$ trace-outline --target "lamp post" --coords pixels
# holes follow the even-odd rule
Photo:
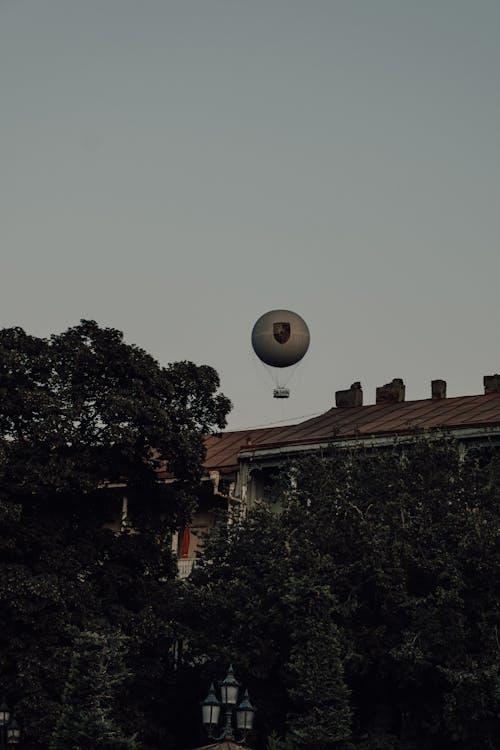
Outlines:
[[[0,706],[0,750],[6,750],[8,745],[12,745],[19,744],[21,735],[21,731],[15,718],[11,716],[11,712],[4,700]]]
[[[256,710],[250,701],[248,691],[246,689],[242,700],[238,706],[238,696],[240,685],[234,674],[231,664],[227,674],[220,684],[221,701],[218,700],[213,683],[211,684],[208,695],[202,703],[202,720],[209,737],[217,741],[228,740],[238,741],[244,744],[247,732],[251,731]],[[224,725],[220,734],[216,736],[219,726],[219,722],[222,708],[224,708]],[[240,741],[236,737],[237,731],[240,736]],[[236,713],[236,721],[233,719]]]

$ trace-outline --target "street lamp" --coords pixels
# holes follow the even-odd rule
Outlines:
[[[0,750],[6,750],[7,745],[12,745],[20,743],[21,731],[17,722],[13,716],[11,719],[11,712],[4,700],[0,706]]]
[[[241,735],[241,742],[245,742],[247,732],[251,731],[256,710],[250,701],[248,691],[246,689],[242,701],[237,707],[240,684],[235,677],[232,665],[230,665],[227,675],[220,684],[221,701],[218,700],[213,683],[211,684],[208,695],[202,703],[202,720],[209,737],[217,741],[228,740],[235,740],[236,729]],[[219,722],[222,706],[225,710],[225,720],[223,729],[219,736],[215,736]],[[234,724],[234,712],[236,716],[236,728]]]

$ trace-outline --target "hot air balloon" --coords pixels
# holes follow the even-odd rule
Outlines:
[[[307,352],[310,341],[310,335],[308,327],[304,320],[297,314],[291,311],[278,309],[267,312],[258,319],[253,328],[251,338],[253,350],[259,359],[269,368],[276,386],[273,393],[275,398],[289,398],[289,389],[284,387],[294,371],[286,368],[291,368],[299,362]]]

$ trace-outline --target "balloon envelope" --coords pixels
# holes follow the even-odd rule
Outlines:
[[[281,368],[288,367],[300,361],[308,350],[310,339],[309,330],[304,320],[297,314],[288,310],[272,310],[261,316],[254,325],[251,338],[254,351],[261,361],[270,366]]]

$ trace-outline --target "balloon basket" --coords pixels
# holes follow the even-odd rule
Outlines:
[[[278,399],[282,399],[289,398],[290,394],[289,388],[279,387],[273,390],[273,397]]]

